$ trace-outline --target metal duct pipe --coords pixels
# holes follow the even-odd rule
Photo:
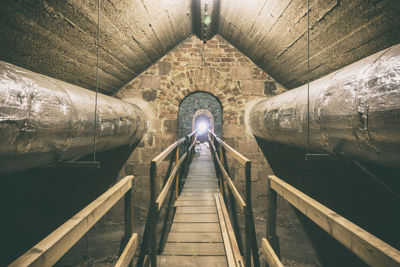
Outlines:
[[[14,172],[67,160],[76,159],[93,152],[95,93],[89,90],[24,69],[5,62],[0,61],[0,174]],[[97,150],[102,151],[136,142],[142,137],[146,129],[146,119],[140,108],[132,104],[98,93],[98,101],[96,141]]]
[[[400,167],[400,44],[391,47],[341,69],[310,84],[310,150],[314,152],[325,152],[333,154],[341,154],[350,158],[358,159],[391,166]],[[306,149],[307,145],[307,84],[271,98],[262,100],[253,107],[250,114],[250,124],[254,135],[265,140],[293,146]]]

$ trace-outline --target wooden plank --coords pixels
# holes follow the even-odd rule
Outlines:
[[[199,194],[197,195],[181,195],[178,199],[178,200],[185,201],[208,201],[213,200],[213,198],[212,194]]]
[[[229,237],[227,228],[221,205],[218,194],[215,194],[215,199],[217,210],[221,232],[222,237],[226,255],[227,259],[228,266],[232,267],[236,266],[235,258],[234,258],[230,239]]]
[[[178,162],[175,166],[170,175],[168,179],[158,197],[156,201],[158,211],[159,210],[160,210],[165,199],[165,198],[167,195],[175,178],[180,166],[186,157],[187,155],[187,153],[185,153]]]
[[[163,255],[195,255],[193,256],[200,255],[219,255],[223,256],[225,255],[225,251],[223,243],[170,243],[168,241],[163,252]]]
[[[263,238],[262,241],[262,249],[264,257],[269,267],[283,267],[282,263],[281,262],[275,252],[272,248],[267,239]]]
[[[179,200],[175,202],[174,206],[177,207],[182,207],[186,206],[187,207],[204,206],[214,206],[215,204],[215,202],[213,201],[191,201]]]
[[[183,213],[193,214],[196,213],[216,213],[216,209],[215,206],[209,206],[205,207],[178,207],[176,210],[176,214]]]
[[[198,192],[205,193],[203,192],[208,193],[218,193],[219,191],[219,189],[217,188],[201,188],[203,189],[197,188],[185,188],[181,191],[184,192]]]
[[[179,213],[181,214],[176,214],[174,218],[173,223],[178,222],[191,222],[195,223],[200,222],[218,222],[218,219],[217,214],[210,213],[202,214],[191,214]]]
[[[182,232],[201,233],[219,233],[220,231],[219,223],[173,223],[171,229],[170,233],[171,232]]]
[[[124,249],[115,266],[116,267],[128,267],[131,262],[136,250],[138,246],[138,237],[137,233],[134,233],[131,237],[129,241]]]
[[[271,188],[275,191],[319,226],[355,254],[368,264],[372,266],[400,266],[400,251],[379,239],[343,217],[301,192],[272,174],[269,178],[271,182]]]
[[[127,176],[95,200],[74,216],[21,256],[14,261],[10,266],[50,266],[55,264],[80,238],[123,196],[131,188],[133,176]]]
[[[168,256],[163,255],[159,256],[160,267],[165,266],[169,266],[180,267],[178,266],[191,267],[207,266],[218,267],[226,267],[227,265],[225,256]]]
[[[238,267],[239,266],[243,266],[245,265],[241,255],[240,252],[235,235],[232,225],[230,221],[230,218],[225,204],[221,193],[217,194],[219,201],[221,205],[222,214],[225,221],[227,231],[231,245],[233,256]]]
[[[196,242],[200,243],[202,242],[207,243],[211,243],[211,242],[215,243],[222,242],[222,238],[220,233],[193,233],[171,232],[168,237],[168,242],[191,242],[195,243]]]

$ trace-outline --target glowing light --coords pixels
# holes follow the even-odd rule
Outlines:
[[[209,15],[205,16],[204,20],[204,24],[207,26],[211,24],[211,16],[207,16]]]
[[[198,125],[198,131],[200,135],[205,133],[206,132],[208,128],[208,124],[205,122],[200,122]]]

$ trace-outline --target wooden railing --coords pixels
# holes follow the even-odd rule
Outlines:
[[[389,267],[400,266],[400,251],[389,245],[348,220],[293,187],[282,180],[272,175],[268,177],[268,190],[267,221],[267,239],[263,238],[263,254],[269,266],[282,266],[277,255],[279,255],[279,246],[277,241],[276,230],[277,194],[285,199],[307,217],[365,262],[371,266],[382,266]]]
[[[191,134],[175,142],[154,158],[152,159],[150,169],[150,202],[149,209],[144,232],[143,239],[138,261],[138,266],[157,266],[157,254],[160,254],[166,237],[168,220],[175,195],[175,201],[179,194],[181,187],[181,178],[187,177],[188,167],[191,162],[197,136],[197,132],[193,131]],[[163,181],[163,185],[160,193],[156,197],[156,186],[157,168],[162,161],[166,159],[169,155],[169,165]],[[167,197],[169,192],[171,192],[166,208],[167,208],[162,227],[161,234],[157,235],[157,227],[160,211]],[[157,245],[157,236],[159,237],[158,248]],[[175,194],[170,191],[175,190]]]
[[[127,266],[132,265],[132,258],[138,245],[138,237],[136,233],[133,233],[134,226],[133,211],[133,198],[132,193],[134,176],[127,176],[95,200],[74,216],[21,256],[14,261],[10,266],[52,266],[85,234],[89,231],[92,226],[110,209],[124,196],[125,198],[125,233],[123,241],[126,245],[116,265],[117,266]]]
[[[251,201],[251,161],[242,155],[219,138],[216,134],[209,130],[209,134],[208,139],[217,175],[219,182],[221,194],[225,200],[226,191],[228,191],[228,198],[230,205],[230,211],[234,232],[239,245],[239,251],[234,252],[234,254],[241,253],[245,259],[245,266],[252,266],[252,258],[254,266],[259,266],[259,260],[258,249],[255,230],[253,216]],[[226,151],[230,152],[232,156],[244,166],[245,186],[245,199],[244,201],[236,187],[229,174],[228,164],[226,155]],[[240,232],[238,215],[236,211],[237,205],[243,213],[244,211],[245,228],[244,232],[245,242],[243,244]],[[238,262],[237,261],[236,266],[242,266],[244,265]]]

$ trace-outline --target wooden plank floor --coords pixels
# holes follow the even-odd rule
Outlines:
[[[210,152],[206,144],[200,144],[200,155],[196,154],[190,166],[188,175],[183,189],[180,196],[175,203],[176,208],[176,212],[163,254],[158,259],[159,266],[214,266],[218,267],[227,266],[225,250],[223,242],[215,203],[214,194],[219,191],[217,179]]]

